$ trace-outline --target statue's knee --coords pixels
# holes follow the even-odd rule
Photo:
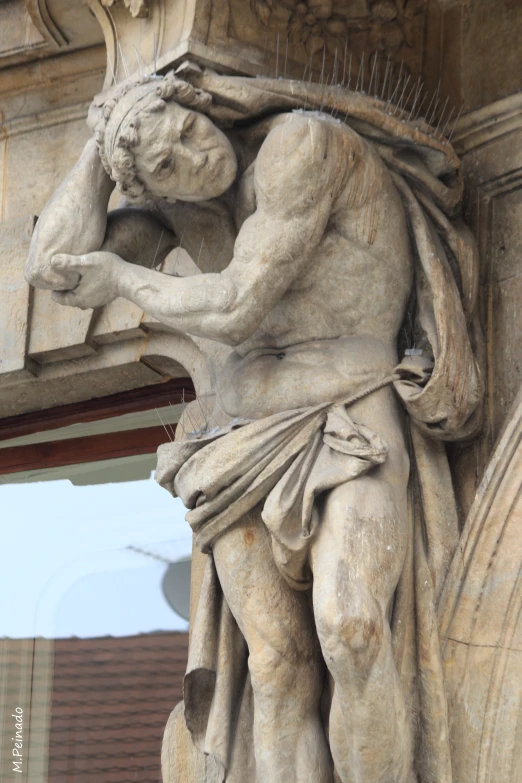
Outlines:
[[[300,682],[298,692],[304,699],[307,695],[308,685],[312,690],[315,686],[314,678],[311,674],[313,663],[308,657],[294,650],[288,651],[282,651],[269,644],[264,640],[259,640],[259,644],[251,646],[249,650],[249,668],[253,690],[257,696],[267,696],[274,699],[287,697],[289,692],[296,692],[296,682]]]
[[[358,668],[363,669],[371,668],[377,656],[382,644],[383,630],[383,620],[381,608],[369,591],[364,590],[359,593],[358,597],[352,596],[344,602],[340,599],[330,604],[327,610],[318,623],[318,628],[327,664],[331,666],[337,663],[342,665],[348,655],[353,665]]]

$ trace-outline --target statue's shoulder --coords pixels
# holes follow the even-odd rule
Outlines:
[[[327,152],[331,130],[328,126],[319,116],[307,115],[295,112],[279,115],[267,134],[259,150],[256,169],[261,172],[266,168],[272,170],[283,164],[287,171],[307,167],[327,158]]]

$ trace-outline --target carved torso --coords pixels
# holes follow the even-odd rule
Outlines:
[[[360,161],[346,178],[346,184],[334,201],[332,213],[323,236],[304,271],[267,315],[254,333],[239,346],[224,369],[220,386],[225,408],[233,415],[263,415],[268,409],[261,399],[270,400],[270,410],[308,404],[342,395],[353,386],[355,379],[363,379],[392,366],[396,359],[396,338],[403,319],[412,284],[412,261],[405,216],[399,195],[384,164],[363,140],[351,132],[351,151]],[[257,207],[254,180],[256,159],[248,163],[252,150],[247,148],[247,165],[227,201],[201,205],[177,204],[162,208],[177,234],[190,235],[189,219],[200,229],[205,224],[207,240],[199,262],[204,271],[220,271],[214,265],[217,256],[222,269],[231,257],[236,233]],[[333,138],[338,134],[349,134],[345,125],[325,116],[313,115],[313,121],[327,123]],[[304,122],[306,115],[281,115],[272,120],[266,131],[283,122],[289,123],[285,132],[291,132],[292,123]],[[347,168],[354,162],[332,154],[323,164],[332,168],[332,177],[344,163]],[[317,365],[321,363],[321,384],[317,383]]]

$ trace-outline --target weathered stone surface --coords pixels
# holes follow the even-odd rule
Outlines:
[[[332,779],[322,733],[328,697],[318,718],[318,687],[325,662],[338,691],[329,720],[329,746],[335,758],[335,780],[353,780],[352,759],[365,780],[377,780],[386,762],[385,782],[411,783],[408,719],[401,722],[401,704],[417,688],[412,664],[431,673],[418,679],[421,713],[428,703],[440,722],[422,721],[424,750],[415,769],[420,783],[514,783],[522,774],[519,746],[520,658],[519,590],[518,413],[509,413],[522,381],[519,347],[521,290],[519,276],[521,73],[517,45],[522,13],[511,0],[404,4],[380,0],[354,3],[211,0],[89,0],[96,18],[70,2],[10,3],[9,39],[0,56],[18,67],[0,73],[0,246],[9,263],[0,271],[2,296],[11,288],[16,294],[3,309],[0,416],[89,398],[190,373],[201,399],[187,407],[175,443],[161,454],[158,478],[185,497],[199,544],[213,553],[193,555],[192,642],[185,711],[175,710],[163,746],[165,782],[197,783],[226,773],[226,783]],[[101,205],[97,188],[81,190],[75,220],[62,208],[57,241],[76,231],[73,244],[48,244],[41,262],[49,267],[54,252],[88,256],[86,265],[68,256],[61,268],[84,278],[77,292],[60,296],[90,309],[61,308],[46,289],[35,291],[31,317],[22,323],[28,288],[13,272],[23,253],[12,232],[25,215],[40,215],[91,134],[84,122],[89,101],[101,88],[89,120],[95,126],[114,79],[179,65],[189,55],[191,62],[179,73],[214,98],[210,106],[198,92],[190,109],[211,118],[206,128],[230,165],[199,159],[203,128],[199,119],[182,190],[169,169],[168,185],[144,166],[147,154],[172,163],[163,153],[181,116],[168,99],[187,100],[187,88],[168,80],[163,128],[139,109],[141,143],[125,142],[133,157],[130,169],[110,172],[136,196],[142,185],[158,204],[144,212],[151,231],[128,225],[119,236],[102,233],[95,259],[82,244],[81,215],[117,207],[116,194]],[[348,436],[370,460],[385,451],[365,444],[360,422],[391,447],[382,464],[329,485],[315,509],[307,565],[314,569],[314,619],[323,650],[313,646],[310,607],[280,566],[295,562],[301,528],[284,540],[274,518],[288,522],[292,483],[285,472],[258,496],[253,476],[274,444],[264,428],[269,417],[340,397],[396,364],[397,329],[411,289],[410,239],[428,248],[431,234],[421,234],[424,209],[461,263],[458,292],[428,259],[442,256],[438,242],[419,256],[429,280],[415,333],[401,332],[400,343],[410,351],[396,386],[419,429],[407,450],[402,438],[402,415],[384,389],[348,407],[349,423],[328,411],[326,427],[331,444]],[[376,149],[375,165],[356,194],[347,186],[347,202],[325,230],[316,214],[318,237],[306,234],[298,201],[333,169],[341,180],[351,144],[365,137],[347,181],[355,182]],[[472,335],[487,390],[482,437],[451,447],[454,498],[443,445],[430,437],[469,436],[479,427],[480,409],[462,430],[455,424],[480,396],[480,381],[466,402],[466,383],[473,387],[475,363],[461,336],[471,324],[478,279],[478,310],[486,340],[482,362],[478,332]],[[452,234],[434,203],[451,217],[460,197],[453,176],[459,162],[437,133],[407,119],[411,108],[452,136],[466,182],[466,218],[477,235],[480,252],[478,275],[465,231]],[[413,159],[427,149],[442,166],[444,187],[433,200],[400,188]],[[415,466],[414,519],[426,526],[421,537],[398,500],[378,499],[387,482],[404,501],[407,474],[400,470],[401,457]],[[462,519],[469,515],[441,602],[444,687],[433,614],[458,537],[457,505]],[[327,152],[316,172],[305,153],[293,169],[300,121],[313,130],[313,149]],[[441,393],[416,396],[431,376],[414,351],[434,352],[436,378],[449,378]],[[406,114],[324,84],[348,84],[404,103]],[[314,247],[314,266],[294,272],[288,289],[284,270]],[[347,692],[350,709],[342,724],[351,734],[349,755],[337,728]],[[119,130],[99,145],[112,164]],[[222,72],[298,79],[227,80]],[[342,118],[353,131],[345,147],[335,147]],[[252,733],[253,692],[266,724]],[[390,352],[386,356],[366,338],[376,329]],[[216,125],[232,145],[242,176],[234,183],[233,158]],[[263,522],[244,496],[269,506]],[[359,677],[367,678],[364,699],[349,687]],[[216,487],[229,499],[223,512],[214,506]],[[392,136],[393,146],[380,145],[369,129]],[[391,189],[380,177],[387,165],[395,172]],[[410,234],[394,207],[405,202]],[[392,505],[395,539],[385,541]],[[238,288],[237,260],[243,264],[245,289]],[[353,318],[338,334],[331,331],[341,317]],[[344,446],[340,458],[344,470],[352,457]],[[263,212],[278,193],[283,195],[276,208]],[[407,625],[416,601],[417,627]],[[222,430],[237,416],[235,435]],[[296,725],[299,738],[282,747]],[[201,75],[195,62],[218,71]],[[490,463],[494,442],[508,426]],[[278,471],[268,462],[268,485]],[[178,163],[186,146],[174,143]],[[321,115],[291,114],[306,107]],[[373,749],[363,755],[356,737]],[[245,679],[248,647],[252,678]],[[298,253],[291,241],[308,239]],[[407,136],[407,154],[395,154]],[[206,203],[183,201],[194,193]],[[124,100],[133,113],[133,91]],[[205,533],[211,523],[222,535]]]
[[[457,751],[452,759],[455,779],[464,783],[499,780],[515,783],[522,773],[519,742],[521,726],[520,705],[522,697],[522,624],[521,620],[522,594],[521,588],[522,550],[520,542],[522,459],[520,443],[522,428],[522,402],[518,394],[518,400],[480,485],[468,518],[449,574],[441,609],[441,631],[444,642],[444,662],[450,719],[450,738]]]
[[[14,221],[0,223],[0,244],[3,250],[3,269],[1,294],[2,302],[0,309],[0,332],[3,344],[1,358],[2,377],[14,382],[32,377],[31,364],[26,351],[29,320],[30,287],[22,276],[34,227],[34,218],[31,216]]]

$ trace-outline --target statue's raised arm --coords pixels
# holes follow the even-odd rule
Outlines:
[[[28,282],[38,287],[59,290],[73,289],[80,279],[78,273],[53,267],[51,263],[53,256],[60,253],[73,253],[81,255],[101,248],[105,236],[107,223],[107,207],[114,184],[103,167],[94,137],[87,142],[77,163],[46,205],[36,225],[32,240],[25,274]]]

